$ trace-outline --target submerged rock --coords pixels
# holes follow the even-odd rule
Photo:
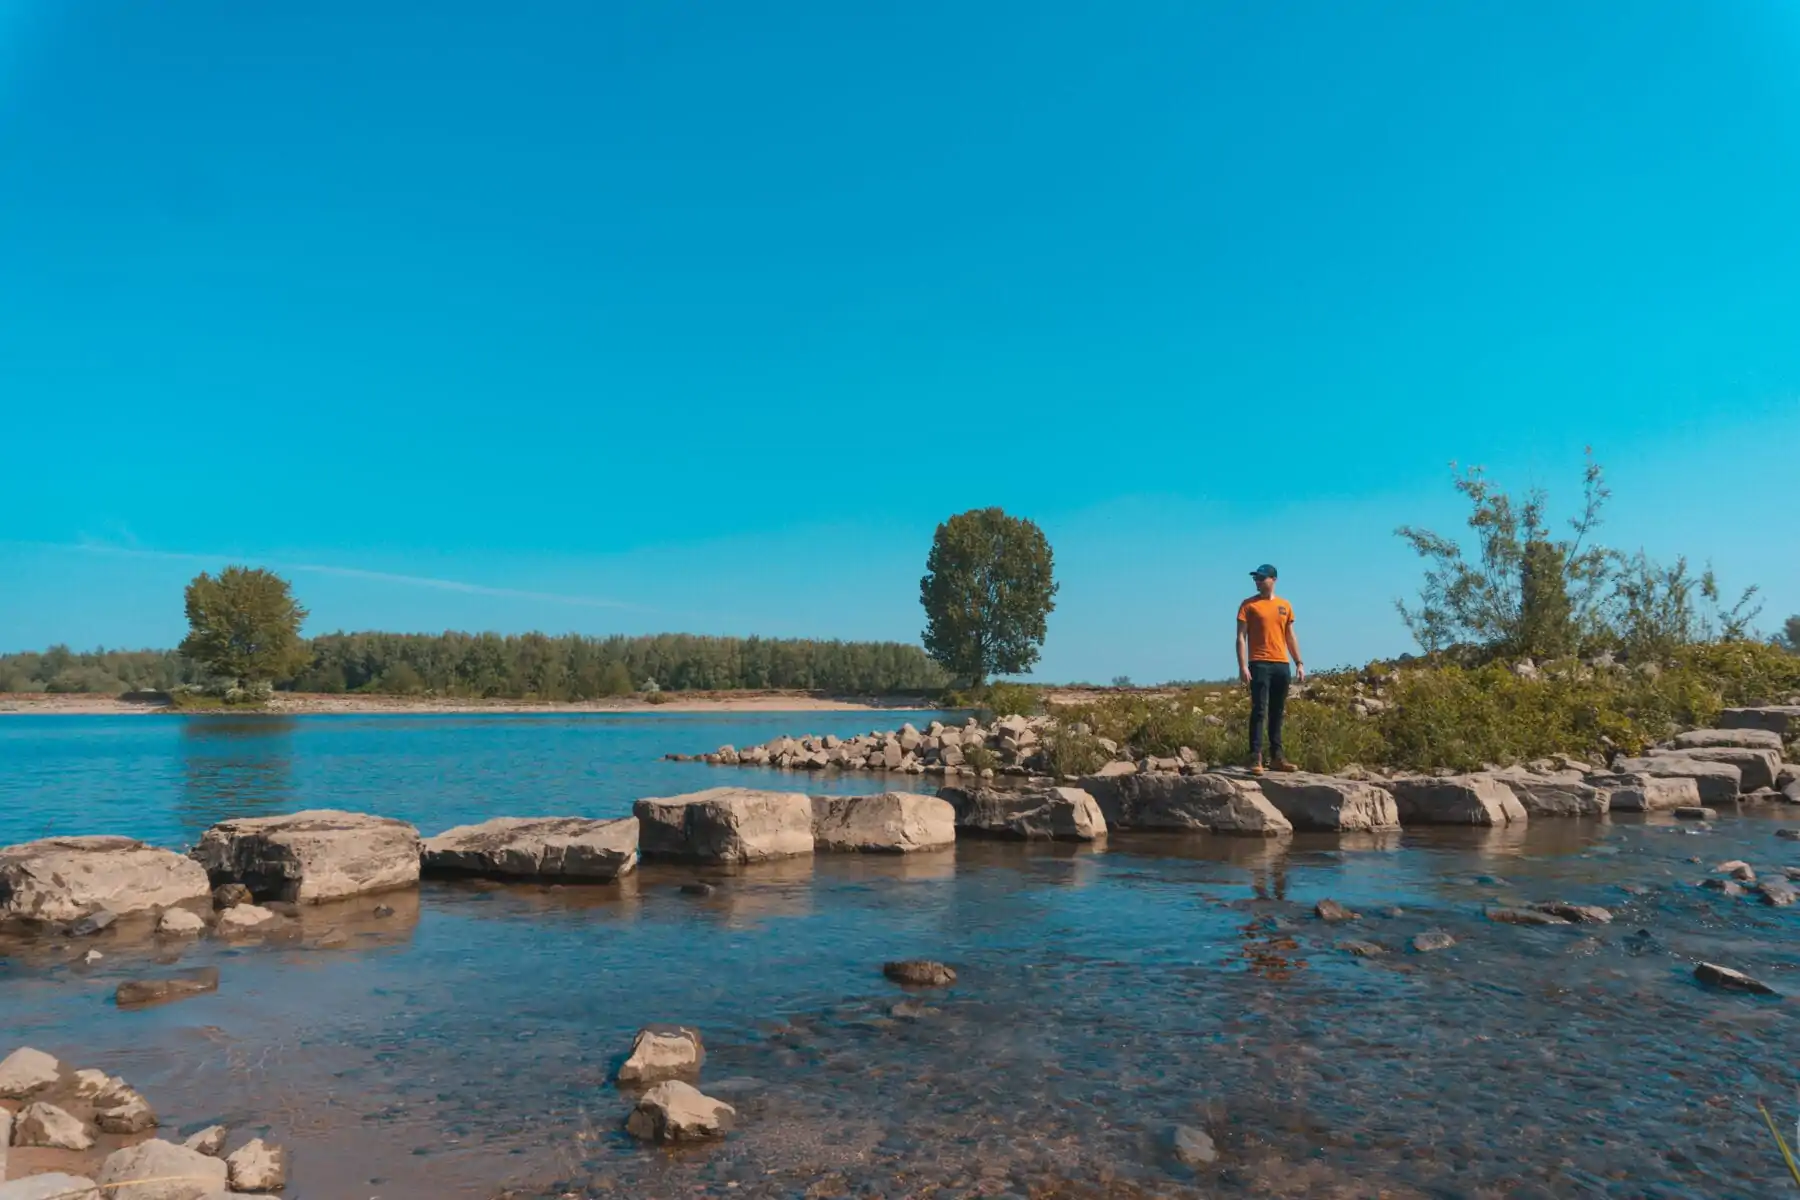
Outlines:
[[[1534,910],[1555,916],[1572,923],[1610,923],[1613,919],[1612,911],[1600,906],[1575,904],[1563,900],[1531,905]]]
[[[117,915],[130,915],[205,900],[208,888],[203,870],[183,856],[127,838],[102,836],[51,838],[0,848],[0,922],[77,922],[99,912]]]
[[[1204,1131],[1191,1126],[1177,1125],[1169,1132],[1171,1149],[1176,1160],[1189,1167],[1198,1167],[1212,1164],[1218,1159],[1218,1153],[1212,1137]]]
[[[730,1105],[707,1096],[688,1084],[675,1079],[658,1084],[645,1093],[627,1119],[626,1128],[631,1135],[644,1141],[675,1142],[716,1138],[727,1132],[735,1121],[737,1111]]]
[[[115,1003],[121,1007],[150,1005],[217,991],[219,984],[219,971],[217,967],[205,967],[170,977],[129,981],[119,984],[115,994]]]
[[[1426,953],[1444,950],[1456,945],[1456,938],[1444,931],[1427,931],[1416,935],[1411,940],[1411,946],[1417,952]]]
[[[646,857],[664,857],[713,862],[744,863],[811,854],[814,848],[811,799],[804,794],[723,787],[672,797],[638,799],[633,809],[639,823],[641,853]]]
[[[1743,973],[1730,968],[1703,962],[1696,967],[1694,974],[1696,979],[1707,985],[1725,989],[1765,995],[1778,995],[1775,989]]]
[[[1718,878],[1708,878],[1700,882],[1699,886],[1704,889],[1717,891],[1728,897],[1740,897],[1746,894],[1744,887],[1734,880]]]
[[[1715,872],[1732,878],[1740,882],[1749,883],[1755,881],[1756,877],[1755,871],[1748,863],[1741,860],[1730,860],[1719,864],[1714,868]]]
[[[1329,922],[1339,922],[1359,919],[1361,915],[1330,899],[1324,899],[1315,904],[1315,914],[1319,919]]]
[[[1778,880],[1765,880],[1759,887],[1763,903],[1776,907],[1785,907],[1792,906],[1798,897],[1795,888],[1787,882]]]
[[[473,875],[501,878],[610,882],[634,869],[638,863],[639,823],[637,817],[609,820],[568,817],[523,818],[499,817],[482,823],[455,827],[422,842],[422,871],[434,875]]]
[[[1569,925],[1571,921],[1561,916],[1545,911],[1505,907],[1494,907],[1486,910],[1485,915],[1489,921],[1525,926]]]
[[[697,1075],[704,1061],[703,1039],[698,1031],[688,1027],[668,1025],[654,1025],[640,1030],[636,1035],[631,1053],[618,1070],[616,1081],[621,1084],[639,1085],[655,1083],[671,1078]]]
[[[1687,820],[1708,821],[1715,820],[1718,815],[1716,810],[1708,807],[1700,806],[1684,806],[1673,809],[1673,815],[1678,819]]]
[[[1356,939],[1347,939],[1337,943],[1337,948],[1358,957],[1375,957],[1382,956],[1388,953],[1387,948],[1377,943]]]
[[[956,982],[957,974],[954,969],[942,963],[929,960],[904,960],[884,963],[883,974],[889,980],[906,986],[925,987],[948,987]]]
[[[954,846],[956,831],[956,809],[941,797],[905,792],[888,792],[864,796],[811,796],[812,830],[816,852],[853,852],[898,853]]]
[[[204,867],[213,884],[240,883],[248,887],[255,898],[309,904],[416,885],[420,876],[420,838],[413,825],[389,818],[334,810],[310,810],[288,815],[227,820],[207,829],[191,856]]]

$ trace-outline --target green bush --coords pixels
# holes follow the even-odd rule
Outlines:
[[[1001,682],[995,682],[982,689],[978,706],[992,717],[1000,717],[1012,715],[1031,716],[1041,710],[1041,689],[1030,685]]]
[[[1042,742],[1046,772],[1054,776],[1092,774],[1113,757],[1100,742],[1099,736],[1089,732],[1080,732],[1066,725],[1057,725],[1046,729]]]
[[[1000,760],[994,751],[983,745],[970,745],[962,748],[964,765],[977,771],[996,769]]]

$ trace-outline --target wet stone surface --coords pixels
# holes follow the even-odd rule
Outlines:
[[[265,938],[134,943],[118,928],[59,946],[0,946],[0,1005],[15,1041],[125,1077],[151,1097],[172,1137],[218,1122],[288,1147],[291,1195],[476,1200],[514,1196],[1299,1197],[1750,1197],[1783,1194],[1784,1180],[1754,1102],[1791,1121],[1798,1047],[1792,1008],[1800,988],[1800,911],[1694,886],[1715,864],[1740,859],[1767,881],[1800,864],[1800,845],[1774,836],[1790,810],[1763,805],[1703,826],[1657,814],[1512,827],[1259,840],[1118,834],[1101,848],[977,843],[893,862],[851,855],[709,871],[651,867],[619,884],[588,887],[428,884],[414,901],[382,897],[397,913],[301,911]],[[737,1109],[735,1129],[723,1141],[670,1151],[639,1146],[621,1128],[633,1101],[610,1082],[637,1029],[661,1021],[702,1029],[708,1053],[699,1087]],[[123,980],[219,965],[231,986],[175,1004],[122,1013],[110,999]],[[919,958],[956,964],[955,987],[909,994],[882,977],[882,963]],[[1515,926],[1487,916],[1549,903],[1606,907],[1611,923]],[[1739,971],[1783,993],[1773,998],[1709,985],[1694,976],[1702,961]],[[1205,1131],[1217,1155],[1176,1154],[1174,1128]],[[1313,915],[1327,897],[1365,916],[1349,927]],[[1453,944],[1420,954],[1414,939],[1439,931]],[[1390,953],[1360,958],[1345,941],[1383,945]]]

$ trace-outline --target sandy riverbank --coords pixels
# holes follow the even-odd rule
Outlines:
[[[613,700],[568,703],[447,698],[280,693],[261,711],[288,714],[340,713],[387,714],[576,713],[659,712],[671,713],[848,711],[931,708],[931,701],[921,696],[885,697],[836,697],[807,691],[753,691],[680,693],[676,699],[653,704],[635,696]],[[0,693],[0,715],[122,715],[168,713],[165,705],[122,700],[111,696],[70,694]]]

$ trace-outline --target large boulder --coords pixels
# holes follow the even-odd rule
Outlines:
[[[58,1082],[62,1074],[62,1064],[53,1056],[28,1047],[21,1047],[0,1061],[0,1099],[23,1099],[49,1088]]]
[[[1793,735],[1800,735],[1800,705],[1747,707],[1727,709],[1722,712],[1718,721],[1719,727],[1726,729],[1754,729],[1772,732],[1784,738]]]
[[[1606,794],[1611,812],[1635,812],[1672,811],[1679,808],[1700,807],[1701,801],[1695,779],[1687,777],[1662,777],[1639,773],[1601,773],[1587,776],[1586,781]]]
[[[420,876],[420,838],[414,826],[389,818],[331,810],[311,810],[283,816],[227,820],[207,830],[191,856],[205,868],[214,885],[242,883],[260,900],[313,903],[416,885]]]
[[[1389,781],[1402,825],[1455,825],[1500,826],[1528,820],[1528,814],[1513,792],[1497,779],[1488,775],[1464,775],[1445,777],[1403,777]]]
[[[1739,792],[1745,793],[1773,787],[1776,777],[1782,766],[1780,750],[1734,747],[1698,747],[1671,752],[1672,756],[1679,756],[1706,763],[1722,763],[1737,767],[1740,774]]]
[[[111,1200],[197,1200],[227,1188],[228,1169],[225,1162],[166,1141],[152,1139],[109,1154],[96,1181]]]
[[[428,875],[469,875],[496,878],[567,880],[581,882],[609,882],[634,869],[638,860],[639,822],[636,817],[608,820],[568,817],[521,818],[501,816],[482,823],[455,827],[423,842],[421,866]]]
[[[0,921],[72,922],[99,910],[122,916],[186,904],[205,905],[210,889],[204,869],[181,855],[123,837],[96,836],[51,838],[0,848]]]
[[[1291,833],[1294,825],[1271,803],[1254,781],[1220,774],[1179,775],[1139,773],[1116,775],[1096,775],[1082,779],[1081,787],[1095,797],[1109,828],[1196,831],[1253,836],[1279,836]]]
[[[1685,778],[1693,780],[1703,804],[1709,806],[1735,802],[1741,789],[1742,775],[1738,767],[1729,763],[1704,761],[1685,755],[1658,755],[1642,758],[1622,758],[1613,762],[1613,773],[1618,774],[1637,774],[1660,778]]]
[[[1391,794],[1369,782],[1305,773],[1275,773],[1260,779],[1261,793],[1296,829],[1332,831],[1379,831],[1397,829],[1400,825],[1397,807]]]
[[[812,802],[805,794],[723,787],[675,797],[640,799],[633,808],[640,825],[640,852],[645,856],[732,863],[752,862],[813,853]]]
[[[938,794],[955,808],[957,828],[974,834],[1019,839],[1092,841],[1105,836],[1109,826],[1091,794],[1075,787],[1054,787],[1018,791],[983,788],[946,788]]]
[[[811,797],[813,842],[818,852],[904,852],[945,847],[955,844],[956,812],[950,803],[936,796],[902,792],[888,792],[877,795],[859,796],[815,796]]]
[[[1500,772],[1495,777],[1509,789],[1531,817],[1554,816],[1598,816],[1607,814],[1611,805],[1611,794],[1578,778],[1555,775],[1541,775],[1519,771]]]
[[[1769,730],[1750,728],[1746,729],[1697,729],[1678,734],[1673,740],[1674,748],[1678,750],[1713,748],[1734,748],[1772,750],[1779,755],[1783,749],[1782,734]]]
[[[286,1184],[286,1150],[257,1137],[224,1158],[230,1186],[234,1191],[242,1193],[263,1193],[281,1190]]]
[[[29,1103],[14,1118],[13,1145],[21,1147],[38,1147],[76,1151],[88,1150],[94,1143],[93,1136],[80,1119],[58,1106],[41,1101]]]

